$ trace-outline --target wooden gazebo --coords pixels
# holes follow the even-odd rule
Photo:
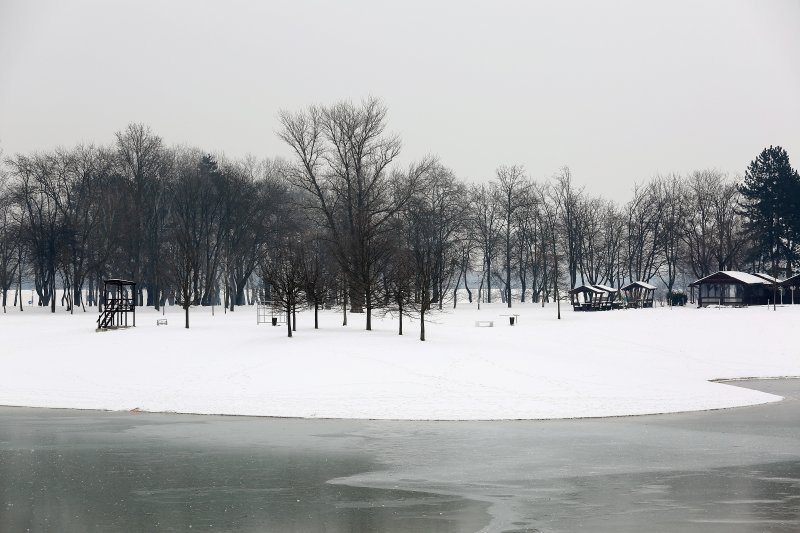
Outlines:
[[[611,309],[608,292],[590,285],[582,285],[569,291],[571,303],[575,311],[585,311]]]
[[[654,294],[657,287],[642,281],[635,281],[619,289],[622,291],[625,300],[628,307],[637,308],[652,308],[654,301]]]
[[[622,302],[621,296],[620,289],[601,284],[595,284],[591,287],[605,291],[608,295],[607,300],[610,305],[611,309],[617,309],[621,307]]]
[[[131,326],[135,327],[136,323],[135,317],[136,303],[136,283],[132,281],[117,279],[108,279],[104,281],[104,287],[101,301],[102,307],[100,314],[97,320],[98,330],[114,329],[118,328]],[[129,325],[129,316],[130,314],[131,320]]]
[[[693,289],[698,288],[698,307],[713,305],[734,306],[765,305],[769,303],[773,297],[773,287],[774,283],[763,277],[739,271],[719,271],[715,273],[697,280],[689,285]]]

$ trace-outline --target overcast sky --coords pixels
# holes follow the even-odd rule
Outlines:
[[[311,2],[73,1],[0,0],[0,145],[7,155],[85,142],[106,143],[129,122],[145,122],[168,143],[189,144],[228,155],[288,156],[288,149],[275,137],[277,111],[376,95],[388,105],[390,128],[403,138],[402,164],[434,152],[463,179],[489,180],[499,164],[523,164],[532,178],[543,179],[568,164],[577,182],[594,193],[625,201],[633,184],[656,174],[714,167],[736,176],[765,146],[776,143],[787,149],[796,169],[800,164],[800,1],[636,2],[363,2],[344,0]]]

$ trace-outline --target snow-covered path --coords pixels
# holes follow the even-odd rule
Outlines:
[[[136,329],[95,333],[95,313],[51,314],[40,308],[0,315],[0,404],[8,405],[300,417],[400,419],[534,419],[631,415],[733,407],[779,400],[777,396],[709,381],[722,378],[800,376],[800,348],[792,338],[800,321],[800,307],[722,309],[664,308],[579,314],[562,307],[563,320],[555,320],[555,308],[516,304],[513,311],[521,316],[516,327],[508,326],[508,309],[497,303],[479,311],[466,305],[433,317],[436,322],[427,326],[429,341],[418,342],[418,324],[406,322],[406,335],[398,338],[393,318],[378,319],[372,332],[363,331],[363,315],[350,315],[350,326],[341,327],[341,316],[330,311],[321,314],[321,329],[315,332],[310,311],[299,315],[297,336],[288,340],[284,327],[256,325],[254,308],[241,308],[231,315],[200,308],[192,311],[192,329],[183,329],[181,309],[167,310],[168,326],[156,326],[156,312],[139,310]],[[494,328],[475,328],[476,319],[494,320]]]

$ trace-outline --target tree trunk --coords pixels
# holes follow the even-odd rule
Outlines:
[[[288,337],[291,338],[292,336],[292,329],[291,310],[291,306],[287,304],[286,309],[286,315],[287,329]]]
[[[508,221],[506,229],[506,297],[508,309],[512,307],[511,294],[511,251],[510,228],[510,221]]]
[[[486,262],[487,274],[486,278],[487,288],[487,293],[486,302],[491,304],[491,266],[490,259],[487,259]]]
[[[319,330],[318,325],[318,301],[316,298],[314,301],[314,328]]]
[[[403,335],[403,311],[402,300],[398,302],[399,314],[399,335]]]
[[[349,288],[350,312],[353,313],[364,313],[364,293],[353,288]]]
[[[457,292],[460,285],[461,276],[461,272],[459,270],[459,273],[455,287],[453,291],[453,307],[455,310],[457,303]]]
[[[189,307],[188,303],[189,303],[188,299],[184,302],[185,316],[185,328],[189,330]]]
[[[348,291],[346,287],[343,291],[343,304],[342,308],[343,312],[343,326],[347,326],[347,317],[348,295]]]
[[[560,301],[558,291],[558,262],[556,242],[556,234],[554,226],[551,227],[553,239],[551,243],[552,244],[553,262],[552,274],[553,292],[556,300],[557,306],[557,317],[560,321],[561,317],[560,312]]]
[[[55,313],[56,302],[55,301],[55,291],[56,293],[55,284],[55,272],[53,269],[51,272],[51,286],[50,290],[51,294],[51,313]]]
[[[22,283],[22,270],[23,266],[22,261],[22,255],[21,250],[18,254],[18,289],[20,297],[19,300],[20,312],[24,311],[23,306]]]
[[[424,312],[424,308],[423,308],[420,313],[420,339],[421,341],[425,341],[425,325]]]
[[[366,306],[366,330],[371,332],[371,313],[372,307],[371,296],[371,292],[368,288],[365,292]]]

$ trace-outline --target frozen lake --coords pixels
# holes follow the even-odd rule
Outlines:
[[[10,408],[0,408],[0,531],[159,531],[405,531],[726,531],[800,531],[800,379],[739,382],[743,386],[786,396],[783,402],[719,411],[604,419],[498,422],[414,422],[346,420],[305,420]]]

